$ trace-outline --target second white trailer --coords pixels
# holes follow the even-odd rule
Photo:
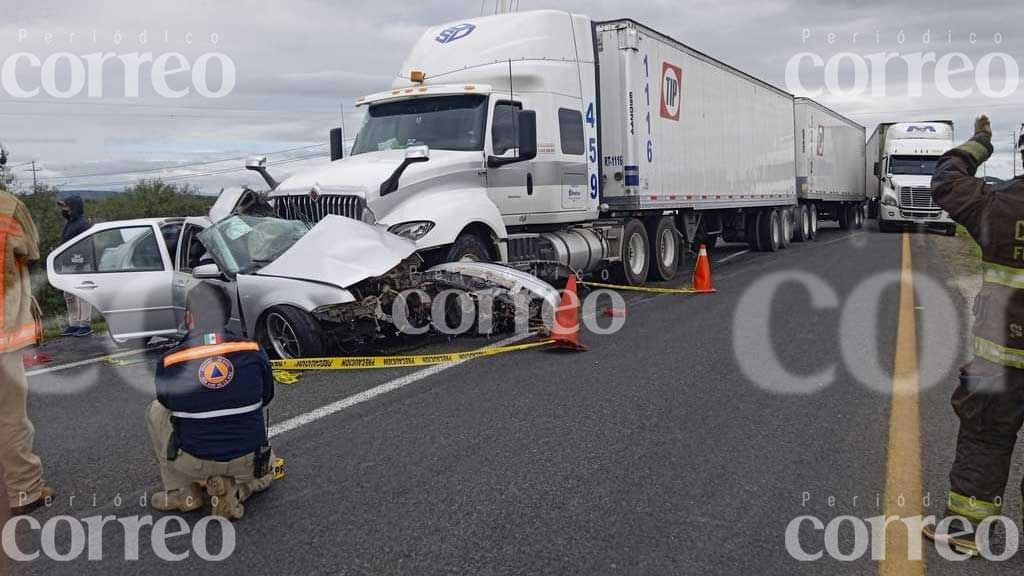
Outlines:
[[[796,131],[796,188],[800,205],[795,234],[797,239],[808,239],[816,236],[818,220],[836,220],[842,229],[859,228],[863,226],[866,195],[864,166],[865,160],[865,127],[808,98],[796,98],[794,112]]]

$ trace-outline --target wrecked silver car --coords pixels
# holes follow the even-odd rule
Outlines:
[[[218,282],[237,296],[232,321],[240,332],[260,341],[269,353],[282,358],[313,357],[403,334],[444,333],[487,333],[526,328],[558,305],[558,291],[531,275],[504,266],[475,262],[447,263],[423,271],[414,243],[373,225],[339,216],[327,216],[316,224],[278,218],[243,191],[224,192],[208,218],[149,219],[100,223],[53,251],[47,262],[48,279],[55,287],[85,299],[103,313],[115,342],[135,345],[154,336],[172,337],[183,331],[185,294],[196,281]]]

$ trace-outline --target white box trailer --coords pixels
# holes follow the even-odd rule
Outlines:
[[[795,98],[795,119],[797,146],[797,193],[802,209],[801,214],[806,214],[810,220],[807,224],[813,237],[816,233],[819,219],[837,221],[843,230],[863,225],[866,196],[864,167],[865,159],[865,127],[808,98]]]
[[[367,112],[349,157],[343,157],[340,134],[332,130],[332,164],[297,174],[278,185],[272,195],[281,216],[315,220],[332,212],[376,223],[415,241],[420,254],[429,262],[470,258],[501,261],[547,274],[552,269],[605,275],[609,270],[631,285],[676,276],[684,246],[712,245],[718,238],[748,242],[759,250],[778,250],[794,238],[808,239],[797,196],[793,96],[632,20],[595,22],[585,16],[548,9],[474,18],[429,27],[413,46],[389,88],[356,101]]]

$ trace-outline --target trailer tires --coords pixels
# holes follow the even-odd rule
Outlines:
[[[819,225],[817,204],[811,204],[808,209],[809,213],[810,227],[810,239],[812,240],[816,239]]]
[[[853,226],[852,220],[855,217],[849,204],[840,204],[838,211],[838,216],[839,228],[842,230],[850,230]]]
[[[811,240],[810,221],[810,212],[806,204],[798,206],[797,211],[797,224],[795,228],[794,239],[795,242],[805,242]]]
[[[854,227],[859,230],[863,228],[864,224],[864,210],[863,205],[859,204],[855,204],[853,207],[855,217],[854,220]]]
[[[792,242],[793,236],[793,223],[792,210],[788,209],[780,210],[780,215],[782,230],[780,248],[788,248]]]
[[[650,268],[650,272],[656,280],[670,280],[675,277],[678,270],[681,250],[679,235],[672,216],[663,216],[648,222],[649,244],[651,250],[649,260],[654,264]]]
[[[650,265],[650,251],[647,230],[640,220],[631,218],[626,220],[623,228],[622,247],[621,259],[616,270],[619,280],[630,286],[640,286],[646,282]]]
[[[758,248],[760,251],[773,252],[779,250],[782,244],[782,238],[783,234],[782,225],[782,219],[779,211],[775,209],[761,211],[758,221]]]
[[[319,324],[306,312],[292,306],[283,305],[270,308],[259,323],[258,339],[263,348],[273,357],[281,359],[319,357],[323,355],[322,333]]]
[[[456,240],[449,251],[447,261],[450,262],[469,261],[478,262],[488,262],[492,260],[491,254],[487,244],[475,234],[471,232],[463,232]]]

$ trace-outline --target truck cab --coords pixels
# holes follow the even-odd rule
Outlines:
[[[393,232],[413,240],[428,262],[466,259],[507,261],[509,230],[561,225],[593,219],[598,215],[598,194],[588,185],[597,179],[593,38],[590,19],[554,10],[484,17],[439,25],[427,30],[409,53],[390,89],[359,98],[356,104],[365,109],[364,119],[347,158],[332,144],[332,162],[326,167],[293,175],[271,192],[279,216],[316,221],[331,213],[383,225]]]
[[[884,231],[895,229],[904,224],[910,224],[940,229],[949,234],[955,234],[955,224],[946,212],[936,205],[931,194],[931,180],[939,157],[953,146],[953,128],[949,123],[930,122],[926,123],[896,123],[886,129],[880,159],[875,165],[875,174],[880,181],[879,228]]]

